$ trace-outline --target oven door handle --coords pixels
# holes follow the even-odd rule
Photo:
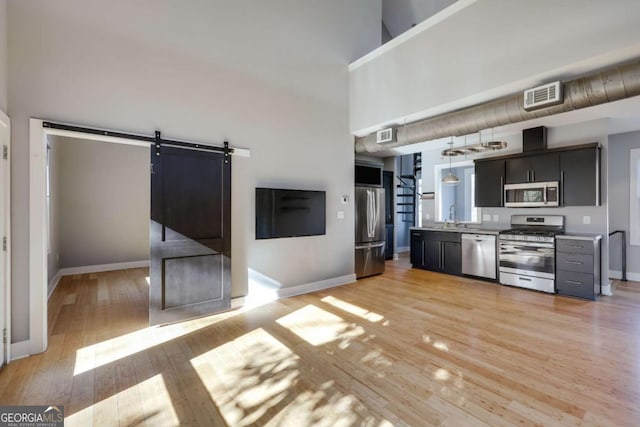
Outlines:
[[[554,248],[554,244],[552,243],[525,242],[517,242],[506,240],[502,240],[500,243],[500,247],[507,246],[511,247],[516,250],[525,247],[547,248],[552,249]]]

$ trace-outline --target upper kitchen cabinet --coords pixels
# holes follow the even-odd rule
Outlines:
[[[561,205],[568,206],[600,206],[600,155],[601,149],[595,143],[590,147],[560,152],[561,196]]]
[[[503,200],[503,187],[505,175],[505,159],[498,159],[494,160],[477,160],[475,163],[475,207],[501,207],[504,205]]]
[[[555,152],[542,154],[530,155],[508,159],[505,161],[505,183],[509,184],[516,183],[560,181],[559,153]]]

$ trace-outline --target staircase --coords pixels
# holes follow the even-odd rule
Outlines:
[[[400,183],[397,186],[397,201],[396,205],[398,210],[396,212],[400,217],[402,221],[414,225],[416,224],[416,218],[418,195],[417,183],[421,173],[421,153],[413,153],[413,161],[412,174],[402,174],[405,169],[403,163],[403,157],[400,158],[400,170],[401,174],[397,176]]]

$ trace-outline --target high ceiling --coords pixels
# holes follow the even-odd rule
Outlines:
[[[411,28],[414,24],[418,24],[453,3],[457,0],[382,0],[382,19],[392,38],[394,38]]]
[[[383,0],[389,28],[396,38],[350,65],[350,127],[355,136],[364,137],[382,128],[401,125],[455,111],[519,93],[526,89],[557,80],[564,82],[591,75],[603,69],[640,60],[640,3],[636,0],[622,0],[606,3],[593,2],[589,8],[581,7],[583,0],[515,2],[511,0],[459,0],[420,22],[410,0]],[[629,99],[495,128],[496,136],[505,137],[518,134],[525,128],[541,125],[556,127],[596,120],[606,120],[608,135],[640,130],[640,96]],[[399,34],[389,18],[388,3],[397,4],[395,16],[404,16],[403,33]],[[385,156],[425,150],[417,144],[396,149],[391,153],[378,153]],[[543,21],[545,31],[522,31],[527,28],[535,28]],[[410,29],[414,15],[418,27]],[[493,25],[477,25],[488,21]]]

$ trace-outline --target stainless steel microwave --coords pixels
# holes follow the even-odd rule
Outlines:
[[[504,184],[504,193],[505,207],[555,207],[559,206],[559,184],[556,180],[549,182],[522,183],[514,184]]]

